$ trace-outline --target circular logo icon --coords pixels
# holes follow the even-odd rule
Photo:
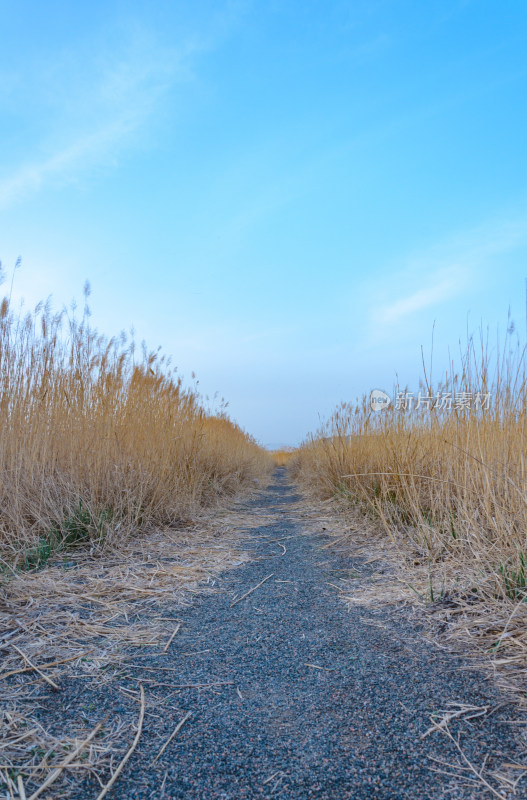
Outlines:
[[[383,410],[387,408],[391,402],[391,399],[387,393],[379,389],[375,389],[371,392],[370,399],[370,404],[371,408],[374,412],[378,412]]]

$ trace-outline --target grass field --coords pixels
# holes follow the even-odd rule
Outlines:
[[[524,462],[527,377],[523,350],[508,337],[501,351],[470,341],[459,372],[452,371],[437,385],[424,373],[417,400],[405,390],[393,389],[398,401],[376,414],[365,397],[359,406],[341,405],[326,426],[300,446],[267,452],[224,414],[207,411],[195,389],[185,387],[166,357],[142,347],[140,353],[124,335],[109,340],[89,326],[89,309],[54,314],[46,304],[22,318],[5,299],[0,306],[0,552],[1,624],[5,657],[2,672],[5,699],[0,738],[0,778],[13,796],[26,796],[24,786],[73,785],[74,775],[60,772],[72,753],[98,736],[80,766],[103,784],[125,736],[131,739],[130,713],[112,713],[109,724],[82,719],[78,730],[57,733],[53,726],[40,724],[35,683],[41,693],[66,691],[66,676],[95,677],[99,685],[141,704],[141,718],[159,707],[152,686],[169,688],[143,663],[139,698],[120,682],[128,658],[138,659],[146,646],[167,659],[185,621],[180,615],[197,594],[215,592],[218,576],[255,558],[247,543],[247,529],[256,526],[267,543],[270,525],[287,526],[270,488],[266,515],[230,501],[248,491],[262,486],[275,466],[283,467],[310,493],[334,506],[341,519],[305,501],[298,523],[318,526],[345,548],[356,545],[348,523],[352,515],[377,564],[387,552],[378,542],[388,542],[399,561],[396,579],[429,607],[443,609],[496,664],[506,663],[519,699],[524,698],[527,637],[527,479]],[[375,591],[387,605],[386,574],[361,586],[361,603]],[[270,539],[281,551],[264,558],[281,558],[292,548],[292,534]],[[231,603],[228,610],[272,578],[274,571]],[[161,659],[160,675],[178,671]],[[190,678],[182,687],[201,689],[198,679]],[[289,569],[276,585],[292,585]]]
[[[271,453],[275,466],[280,467],[287,466],[289,462],[295,451],[294,448],[281,448],[283,449],[273,450]]]
[[[144,347],[139,352],[124,334],[108,340],[89,325],[89,310],[53,313],[48,305],[40,304],[35,311],[24,316],[13,312],[6,297],[0,305],[0,556],[4,571],[38,567],[56,550],[77,544],[118,546],[125,538],[155,526],[171,526],[187,520],[199,510],[252,485],[273,467],[269,454],[223,414],[205,412],[197,392],[185,387],[165,357]]]
[[[295,478],[320,499],[334,498],[341,510],[364,512],[395,548],[403,564],[402,576],[427,605],[463,608],[465,630],[470,616],[482,648],[493,652],[517,646],[523,664],[527,633],[527,478],[525,458],[527,409],[527,380],[524,349],[510,332],[501,346],[492,347],[485,335],[469,341],[458,371],[453,367],[436,385],[424,367],[419,392],[410,393],[404,388],[395,386],[390,407],[378,412],[372,410],[367,396],[357,405],[341,405],[324,428],[305,442],[290,463]]]

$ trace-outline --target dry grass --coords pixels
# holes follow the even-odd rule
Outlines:
[[[71,780],[89,772],[103,783],[131,742],[139,694],[123,686],[122,671],[142,648],[157,648],[162,655],[177,646],[177,634],[184,621],[184,610],[196,593],[214,592],[216,575],[246,562],[250,558],[244,547],[244,513],[215,510],[213,520],[205,514],[194,525],[180,531],[168,530],[151,531],[123,542],[118,554],[89,556],[84,550],[69,551],[67,563],[57,552],[43,570],[17,574],[4,588],[0,602],[0,651],[2,655],[0,729],[0,780],[14,798],[20,796],[15,785],[21,776],[28,795],[48,780],[77,746],[103,721],[94,738],[64,770],[57,783],[60,796],[71,796]],[[73,679],[87,686],[93,681],[109,695],[121,694],[123,706],[132,705],[127,714],[115,713],[106,719],[101,711],[79,707],[79,699],[66,689]],[[58,695],[65,690],[71,704],[77,704],[76,725],[64,732],[44,721],[38,708],[51,708],[49,692]],[[146,692],[146,714],[151,716],[159,710],[159,703],[170,699],[149,686]],[[169,694],[177,705],[177,690]]]
[[[295,448],[282,448],[282,449],[271,451],[271,455],[275,466],[280,467],[287,466],[289,462],[295,451]]]
[[[244,512],[229,514],[224,507],[239,491],[253,489],[273,469],[273,459],[223,413],[206,412],[196,391],[185,388],[166,358],[143,347],[140,354],[125,335],[108,340],[90,327],[87,305],[78,318],[74,308],[54,315],[47,304],[24,317],[13,312],[6,297],[0,304],[0,650],[2,665],[0,672],[0,784],[9,797],[37,796],[53,780],[53,797],[70,796],[68,776],[89,772],[101,782],[131,745],[140,695],[121,686],[109,666],[125,662],[134,648],[159,647],[162,655],[176,645],[178,621],[173,618],[174,609],[185,607],[195,592],[212,591],[216,574],[247,561],[240,532],[246,523]],[[48,693],[61,694],[68,679],[120,693],[133,713],[100,720],[101,714],[78,712],[74,726],[68,731],[46,723],[38,709],[53,709]],[[155,715],[156,694],[148,690],[141,710]]]
[[[22,317],[12,312],[6,297],[0,305],[0,557],[6,570],[39,566],[56,549],[72,544],[119,546],[127,536],[159,526],[173,526],[189,520],[200,509],[251,485],[273,466],[268,454],[223,414],[206,413],[195,390],[185,389],[167,359],[143,347],[140,355],[124,335],[108,340],[90,328],[88,307],[78,318],[74,310],[53,314],[47,304]]]
[[[527,683],[527,479],[525,460],[527,408],[527,379],[524,350],[508,336],[503,347],[492,350],[485,339],[470,340],[459,371],[450,371],[436,386],[425,369],[420,387],[421,395],[435,400],[401,410],[393,406],[381,412],[371,412],[367,397],[358,406],[342,405],[327,426],[303,445],[290,463],[295,477],[321,500],[330,498],[348,515],[354,508],[376,532],[383,531],[391,556],[398,558],[397,594],[413,595],[429,607],[441,611],[449,633],[486,656],[492,655],[502,677],[517,686]],[[448,392],[452,398],[452,409],[434,407],[436,397],[444,398]],[[472,401],[466,406],[461,392],[468,393]],[[488,409],[484,407],[487,394],[491,396]],[[401,390],[395,386],[393,397]]]

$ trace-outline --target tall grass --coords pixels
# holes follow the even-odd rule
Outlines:
[[[510,330],[503,345],[491,348],[485,335],[470,339],[456,371],[453,365],[435,386],[424,366],[420,387],[411,404],[402,387],[394,386],[392,405],[380,412],[371,411],[368,396],[356,405],[342,405],[323,429],[306,441],[294,459],[292,469],[301,482],[322,497],[340,497],[346,505],[354,504],[374,516],[406,557],[430,564],[430,599],[434,599],[433,576],[441,576],[441,592],[449,591],[482,597],[515,600],[527,599],[527,483],[526,462],[527,376],[524,350]]]
[[[5,568],[38,564],[55,548],[81,541],[116,544],[120,537],[148,527],[176,524],[191,517],[197,510],[252,484],[272,467],[270,456],[223,414],[214,415],[205,411],[195,390],[185,388],[165,357],[144,347],[139,354],[125,335],[109,339],[98,334],[90,325],[88,306],[78,316],[74,309],[53,314],[48,303],[23,316],[11,309],[8,297],[0,303],[0,557]]]
[[[295,451],[293,447],[286,447],[271,451],[271,455],[275,466],[280,467],[287,466]]]

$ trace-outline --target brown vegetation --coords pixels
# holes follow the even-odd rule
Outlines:
[[[61,691],[66,676],[95,680],[110,693],[123,693],[123,703],[137,703],[135,691],[123,689],[108,666],[126,661],[133,649],[149,646],[168,652],[180,626],[171,616],[197,592],[205,591],[218,573],[248,560],[240,530],[250,525],[241,512],[229,514],[223,506],[240,491],[254,488],[273,469],[273,459],[223,413],[206,412],[195,389],[186,389],[166,358],[143,347],[139,355],[125,335],[109,340],[90,327],[88,307],[78,319],[74,310],[54,314],[46,304],[23,317],[13,312],[6,297],[0,305],[0,628],[2,708],[0,715],[0,783],[12,797],[38,796],[53,782],[62,794],[72,775],[89,772],[101,778],[132,735],[118,714],[91,726],[78,710],[79,724],[59,734],[39,719],[39,702],[47,703],[46,691]],[[153,694],[146,699],[141,686],[142,712],[158,703]]]
[[[493,350],[485,338],[470,340],[459,371],[452,368],[436,386],[425,369],[420,387],[421,403],[416,392],[410,408],[404,391],[395,386],[393,397],[400,400],[381,412],[372,412],[367,396],[358,406],[344,405],[337,409],[328,424],[300,448],[291,463],[292,472],[301,484],[321,499],[332,498],[348,515],[352,508],[367,516],[377,530],[383,530],[402,566],[398,578],[428,605],[443,609],[452,623],[484,653],[499,653],[499,662],[510,670],[524,670],[527,633],[527,477],[525,458],[527,439],[527,378],[524,349],[508,335],[504,346]]]
[[[165,357],[143,348],[140,355],[124,334],[109,340],[90,327],[87,306],[80,318],[69,312],[53,313],[47,304],[22,317],[12,312],[7,297],[0,305],[0,555],[5,569],[28,568],[42,564],[55,549],[74,544],[117,545],[127,536],[155,526],[170,526],[189,519],[196,511],[251,485],[273,466],[268,454],[226,416],[206,413],[195,390],[185,388]]]
[[[295,448],[284,448],[276,450],[270,452],[273,459],[275,466],[280,467],[287,466],[291,458],[295,451]]]

